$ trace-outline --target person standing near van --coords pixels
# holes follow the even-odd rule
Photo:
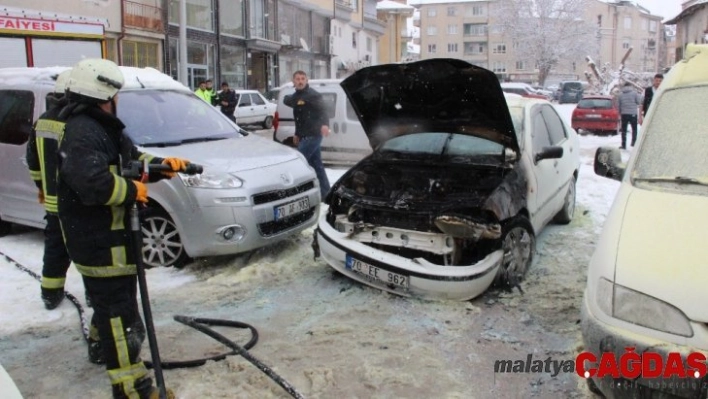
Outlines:
[[[663,74],[659,73],[654,76],[654,77],[652,86],[647,87],[644,92],[642,107],[641,113],[639,117],[639,124],[643,123],[643,117],[646,116],[646,113],[650,105],[653,98],[654,93],[658,89],[660,85],[663,80]]]
[[[625,82],[618,99],[619,111],[621,115],[621,137],[622,143],[620,149],[627,149],[626,140],[628,124],[631,125],[632,131],[632,138],[631,145],[634,146],[637,138],[637,118],[641,103],[641,98],[630,82]]]
[[[46,111],[38,119],[31,133],[26,150],[26,158],[31,177],[38,188],[38,200],[45,208],[44,251],[41,284],[41,298],[46,309],[51,310],[56,308],[62,301],[65,295],[64,288],[68,269],[71,263],[64,241],[58,216],[57,193],[57,153],[58,145],[64,130],[64,122],[59,120],[58,116],[60,111],[67,103],[65,96],[65,88],[70,69],[58,75],[55,84],[54,91],[46,96]]]
[[[148,202],[147,184],[122,176],[121,166],[131,160],[146,160],[153,164],[167,164],[175,172],[186,169],[188,161],[176,158],[158,158],[139,152],[124,132],[125,125],[117,116],[118,92],[124,84],[123,74],[114,62],[103,59],[83,59],[72,68],[67,85],[68,105],[61,110],[60,117],[66,115],[66,123],[59,149],[58,166],[58,210],[68,252],[82,276],[85,287],[93,303],[94,313],[91,323],[97,330],[103,355],[114,398],[158,399],[159,393],[140,357],[141,348],[145,337],[145,328],[138,309],[137,288],[136,245],[128,229],[130,223],[127,209],[137,202]],[[174,398],[174,394],[168,389],[168,398]],[[94,347],[89,345],[89,359]],[[167,178],[175,173],[164,172]],[[151,176],[151,182],[159,178]]]
[[[218,94],[217,96],[221,111],[226,116],[235,123],[236,121],[234,114],[237,103],[237,99],[235,91],[231,90],[227,82],[223,82],[221,85],[222,90]]]
[[[293,140],[298,149],[305,157],[310,165],[315,171],[319,181],[321,194],[323,201],[329,191],[330,185],[323,164],[321,154],[321,140],[329,135],[329,119],[322,95],[308,85],[308,77],[304,71],[299,70],[293,73],[292,81],[295,88],[295,93],[285,96],[283,101],[286,106],[293,108],[293,115],[295,122],[295,133]]]

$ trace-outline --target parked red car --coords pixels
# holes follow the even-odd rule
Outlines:
[[[609,135],[617,135],[620,117],[617,107],[617,102],[613,96],[599,95],[587,95],[580,100],[572,114],[571,123],[572,128],[581,133],[588,132],[596,134]]]

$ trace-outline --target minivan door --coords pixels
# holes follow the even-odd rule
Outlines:
[[[324,161],[330,163],[343,163],[348,164],[357,162],[372,152],[369,141],[357,117],[355,111],[342,89],[337,91],[328,93],[322,93],[325,101],[328,107],[328,113],[330,117],[330,136],[323,140],[322,149],[322,156]]]

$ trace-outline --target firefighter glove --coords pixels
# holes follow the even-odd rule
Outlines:
[[[45,203],[45,199],[43,190],[41,189],[39,189],[38,194],[38,201],[40,204],[44,204]]]
[[[174,172],[185,171],[187,166],[190,162],[184,159],[172,157],[168,157],[163,160],[162,164],[171,166],[172,172],[161,172],[170,177],[176,176]]]
[[[136,196],[136,201],[146,203],[148,202],[148,197],[147,193],[148,193],[147,187],[144,183],[137,181],[132,181],[135,186],[137,191]]]

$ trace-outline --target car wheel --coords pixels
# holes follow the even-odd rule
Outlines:
[[[168,267],[172,266],[178,268],[183,267],[189,260],[181,240],[177,227],[167,213],[161,209],[150,208],[146,212],[142,219],[141,227],[143,239],[142,251],[144,264],[148,268],[164,266]]]
[[[570,223],[574,215],[576,198],[575,178],[571,178],[566,195],[564,201],[563,207],[561,209],[556,215],[554,219],[555,222],[561,224],[566,224]]]
[[[513,287],[523,280],[532,262],[535,249],[535,237],[532,226],[526,217],[520,215],[513,218],[503,225],[502,240],[503,257],[501,266],[495,280],[496,284],[508,287]]]
[[[2,221],[2,219],[0,219],[0,237],[2,237],[10,234],[12,229],[12,225],[10,222]]]
[[[262,125],[264,129],[268,129],[272,128],[273,124],[273,117],[271,116],[267,116],[262,124]]]

